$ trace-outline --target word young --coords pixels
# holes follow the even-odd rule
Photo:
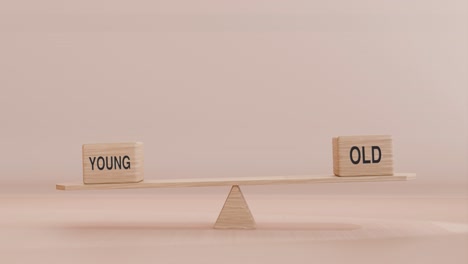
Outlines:
[[[361,158],[362,156],[362,163],[365,164],[374,163],[378,163],[381,161],[382,153],[381,155],[381,150],[379,146],[373,146],[371,147],[372,153],[372,160],[366,160],[365,149],[364,145],[363,147],[362,145],[362,155],[361,155],[361,151],[357,146],[353,146],[350,150],[350,159],[352,163],[356,165],[360,163],[361,162]],[[376,158],[375,151],[378,151],[378,158]],[[352,154],[357,152],[357,155]]]
[[[128,156],[117,156],[104,157],[100,156],[98,157],[93,157],[89,157],[89,159],[91,164],[91,168],[93,171],[96,164],[97,169],[102,170],[106,168],[108,169],[106,170],[119,169],[123,169],[127,170],[131,168],[130,157]]]

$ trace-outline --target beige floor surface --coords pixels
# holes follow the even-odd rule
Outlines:
[[[444,263],[449,264],[468,263],[468,201],[466,196],[460,195],[432,196],[425,195],[413,196],[360,196],[356,195],[336,196],[296,194],[257,194],[244,192],[258,225],[258,230],[215,230],[211,228],[224,201],[225,195],[220,193],[201,193],[193,192],[185,195],[164,193],[88,192],[67,192],[52,191],[41,193],[16,194],[7,192],[0,195],[0,263],[289,263]]]

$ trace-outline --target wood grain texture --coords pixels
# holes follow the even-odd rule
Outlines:
[[[255,221],[251,213],[247,203],[238,185],[233,185],[220,213],[214,226],[215,229],[255,229],[256,225]]]
[[[378,176],[382,175],[384,176],[393,175],[394,171],[393,166],[393,150],[392,137],[388,135],[371,135],[367,136],[343,136],[332,138],[333,154],[333,164],[334,174],[338,176],[362,176],[371,175]],[[372,147],[376,147],[375,154],[375,158],[373,155],[373,151]],[[351,160],[350,154],[352,151],[352,159]],[[358,163],[354,165],[353,161]],[[353,146],[356,149],[352,150]],[[373,162],[373,156],[375,159]]]
[[[132,142],[130,143],[116,143],[94,144],[84,144],[82,148],[83,176],[83,183],[87,184],[108,183],[133,183],[142,181],[144,178],[144,163],[143,144],[140,142]]]
[[[57,190],[94,190],[117,189],[153,188],[184,187],[198,187],[244,185],[259,185],[278,184],[327,183],[365,182],[405,181],[413,178],[417,175],[413,173],[398,173],[391,176],[366,176],[344,177],[340,177],[333,175],[314,175],[292,176],[276,176],[225,178],[203,178],[181,179],[151,180],[147,180],[136,183],[97,184],[67,183],[55,185]]]

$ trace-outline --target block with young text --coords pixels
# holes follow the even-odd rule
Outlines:
[[[333,152],[333,164],[334,174],[337,176],[386,176],[394,174],[393,163],[393,150],[392,137],[388,135],[374,135],[370,136],[343,136],[332,138]]]
[[[140,142],[132,142],[130,143],[116,143],[94,144],[84,144],[82,148],[83,174],[83,182],[86,184],[101,183],[131,183],[143,181],[144,176],[144,163],[143,144]]]

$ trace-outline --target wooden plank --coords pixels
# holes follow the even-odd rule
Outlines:
[[[200,178],[147,180],[136,183],[118,183],[96,184],[71,183],[59,184],[55,185],[57,190],[95,190],[118,189],[151,188],[186,187],[198,187],[221,186],[244,185],[257,185],[280,184],[321,183],[335,183],[358,182],[373,182],[396,181],[405,181],[415,177],[415,173],[400,173],[390,176],[364,176],[340,177],[333,175],[315,175],[293,176],[271,176],[224,178]]]

